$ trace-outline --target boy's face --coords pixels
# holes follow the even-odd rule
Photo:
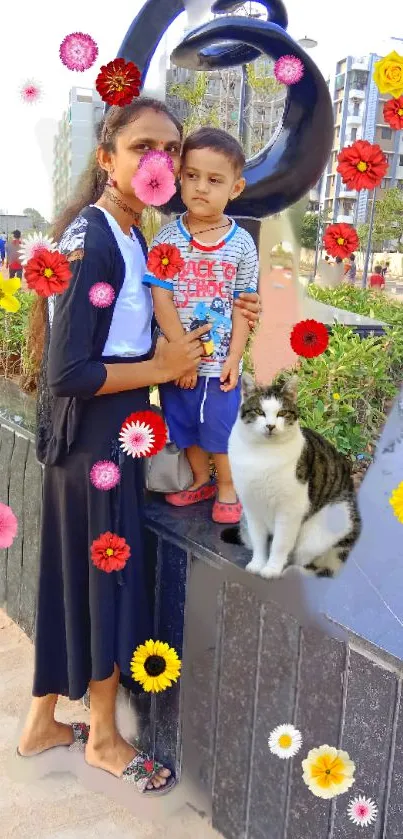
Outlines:
[[[230,200],[234,199],[241,194],[245,186],[245,180],[236,173],[234,165],[223,153],[205,147],[205,149],[189,150],[182,162],[181,175],[181,193],[183,202],[189,211],[199,218],[207,218],[222,214]]]

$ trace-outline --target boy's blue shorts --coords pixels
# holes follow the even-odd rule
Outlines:
[[[228,442],[231,431],[237,417],[241,401],[241,380],[234,390],[225,393],[220,390],[220,378],[199,377],[196,386],[193,390],[185,390],[171,383],[159,386],[161,405],[169,430],[170,438],[181,450],[196,445],[209,453],[228,454]]]

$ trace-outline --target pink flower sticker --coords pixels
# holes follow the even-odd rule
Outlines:
[[[90,478],[91,482],[96,489],[103,491],[109,491],[117,486],[120,480],[120,470],[116,464],[112,461],[98,461],[93,466],[90,473]]]
[[[143,163],[137,171],[131,182],[137,198],[146,205],[159,206],[166,204],[176,191],[175,179],[172,170],[166,165],[162,165],[161,160],[154,159]]]
[[[304,66],[301,60],[295,56],[291,55],[286,55],[281,57],[275,62],[274,69],[274,74],[277,81],[287,86],[296,84],[301,80],[304,74]]]
[[[98,55],[98,46],[91,36],[80,32],[76,32],[66,36],[60,46],[59,53],[62,63],[70,70],[80,72],[87,70],[94,64]]]
[[[363,827],[369,826],[371,824],[376,821],[378,810],[377,806],[372,799],[360,795],[350,801],[347,811],[347,815],[354,824]]]
[[[42,97],[42,90],[40,85],[31,79],[25,81],[20,88],[20,95],[23,102],[27,104],[34,104],[40,101]]]
[[[140,168],[151,163],[156,164],[163,166],[167,166],[173,174],[174,172],[174,164],[171,156],[165,152],[157,150],[151,150],[142,156],[139,164],[139,168]]]
[[[1,502],[0,503],[0,549],[5,549],[11,546],[17,533],[18,527],[18,522],[15,515],[9,506]]]
[[[95,307],[102,308],[107,308],[112,304],[115,298],[115,292],[113,288],[110,284],[103,282],[99,282],[92,286],[89,291],[89,297],[90,301]]]

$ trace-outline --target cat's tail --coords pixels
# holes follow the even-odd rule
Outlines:
[[[228,544],[239,545],[243,545],[241,537],[241,532],[240,525],[235,525],[235,526],[227,528],[220,532],[220,536],[221,540]]]

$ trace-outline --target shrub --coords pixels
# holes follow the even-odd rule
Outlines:
[[[398,325],[403,326],[403,304],[387,297],[384,293],[371,290],[357,288],[343,283],[335,289],[323,289],[311,283],[307,290],[309,295],[320,302],[382,321],[391,325]]]
[[[0,309],[0,374],[6,378],[11,378],[20,375],[29,375],[30,367],[28,355],[26,348],[29,315],[34,299],[34,294],[21,292],[18,297],[21,303],[20,309],[15,313],[8,313]]]

